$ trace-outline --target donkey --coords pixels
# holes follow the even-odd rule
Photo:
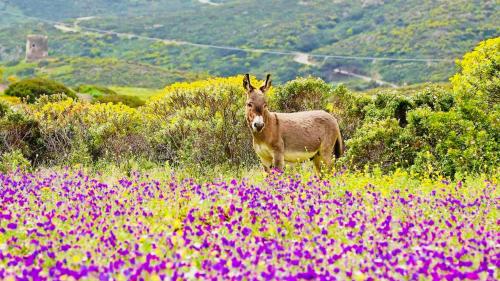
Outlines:
[[[286,162],[293,163],[313,160],[316,171],[321,174],[323,164],[330,170],[332,163],[333,153],[337,159],[342,155],[344,149],[342,139],[337,120],[327,112],[320,110],[291,113],[279,113],[268,111],[265,94],[271,86],[270,74],[268,74],[264,83],[259,89],[251,85],[249,74],[246,74],[243,80],[243,86],[247,92],[246,109],[246,122],[252,133],[253,139],[253,147],[260,159],[267,173],[272,167],[283,169]]]

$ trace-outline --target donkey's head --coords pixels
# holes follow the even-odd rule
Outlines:
[[[260,88],[256,88],[251,85],[250,80],[249,74],[245,74],[243,82],[243,86],[247,92],[246,109],[246,117],[248,126],[252,129],[253,132],[260,132],[264,129],[265,125],[266,117],[268,112],[265,93],[268,91],[271,86],[270,74],[268,74],[264,83]]]

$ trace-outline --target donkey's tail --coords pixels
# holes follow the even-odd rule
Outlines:
[[[340,158],[344,152],[344,148],[345,149],[343,141],[341,136],[340,133],[335,143],[334,148],[334,152],[336,159]]]

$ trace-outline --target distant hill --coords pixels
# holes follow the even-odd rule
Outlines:
[[[51,0],[7,0],[0,3],[0,61],[6,62],[22,59],[25,35],[29,33],[49,34],[50,56],[55,57],[109,58],[154,66],[184,74],[191,73],[180,79],[188,79],[201,73],[220,76],[225,76],[246,72],[262,75],[267,72],[273,73],[277,81],[290,80],[299,75],[317,75],[328,81],[342,81],[355,88],[361,89],[376,86],[375,82],[347,76],[336,69],[399,85],[433,81],[445,81],[455,70],[454,59],[461,56],[481,40],[500,35],[500,8],[495,1],[442,1],[324,0],[287,0],[265,1],[235,0],[218,1],[144,0],[97,0],[75,1]],[[149,38],[157,38],[210,45],[237,47],[245,49],[270,50],[274,53],[247,52],[182,44],[166,44]],[[295,52],[324,55],[364,57],[356,59],[314,57],[289,54]],[[418,59],[438,59],[438,61],[396,61],[380,59],[370,59],[365,57]],[[103,35],[103,31],[112,31],[131,35],[119,36],[113,33]],[[51,21],[63,21],[66,25],[56,27]],[[45,21],[14,15],[21,15],[44,19]],[[94,18],[75,19],[90,16]],[[275,51],[285,51],[281,55]]]

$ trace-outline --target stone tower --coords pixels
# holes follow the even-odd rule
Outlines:
[[[29,61],[34,61],[42,59],[48,57],[48,38],[47,36],[39,35],[28,35],[27,39],[26,50],[26,60]]]

